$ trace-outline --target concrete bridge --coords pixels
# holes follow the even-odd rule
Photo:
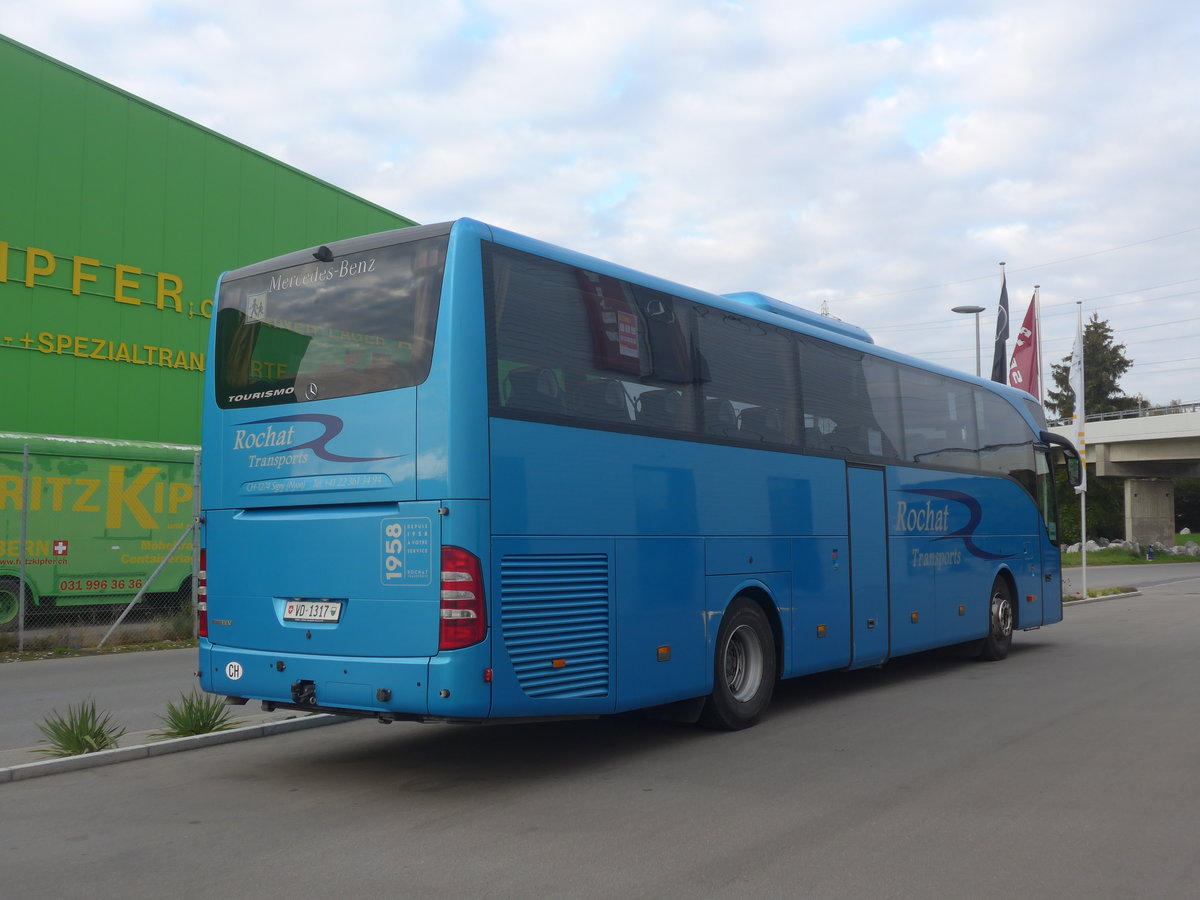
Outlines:
[[[1088,418],[1085,428],[1086,447],[1080,447],[1092,473],[1104,477],[1125,478],[1125,539],[1145,545],[1155,541],[1173,547],[1175,531],[1173,478],[1200,477],[1200,403],[1189,403],[1174,407],[1109,414]],[[1078,437],[1070,423],[1052,426],[1050,430],[1079,444]]]

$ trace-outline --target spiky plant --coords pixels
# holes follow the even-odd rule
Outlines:
[[[241,722],[232,717],[230,708],[225,705],[222,697],[209,694],[199,694],[194,692],[190,694],[182,694],[179,704],[168,702],[166,714],[159,717],[164,727],[152,735],[158,739],[168,739],[227,730],[237,727]]]
[[[90,698],[80,704],[71,706],[62,715],[55,709],[38,727],[49,746],[36,751],[48,757],[61,758],[111,749],[117,746],[126,729],[114,721],[110,713],[97,711],[94,699]]]

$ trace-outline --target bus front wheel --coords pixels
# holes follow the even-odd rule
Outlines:
[[[1011,588],[1005,578],[997,577],[992,587],[989,606],[989,631],[980,648],[979,659],[997,662],[1006,658],[1012,643],[1014,623],[1013,597]]]
[[[707,699],[701,715],[701,723],[708,727],[725,730],[740,730],[756,723],[770,701],[776,677],[777,664],[774,639],[770,623],[759,605],[746,596],[739,596],[732,602],[722,618],[715,650],[713,691]]]

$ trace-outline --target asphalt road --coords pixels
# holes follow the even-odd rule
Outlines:
[[[1088,590],[1115,587],[1134,587],[1139,588],[1183,582],[1200,576],[1200,562],[1182,563],[1157,563],[1152,565],[1088,566],[1086,575]],[[1082,589],[1083,573],[1081,567],[1064,568],[1063,577],[1063,589],[1065,595]]]
[[[886,897],[1057,898],[1195,897],[1200,871],[1195,845],[1200,811],[1200,695],[1194,687],[1200,632],[1200,577],[1145,590],[1143,596],[1073,607],[1063,624],[1020,636],[1008,661],[986,665],[933,655],[895,661],[882,669],[819,676],[782,684],[769,716],[759,727],[731,735],[632,719],[512,726],[429,726],[362,722],[0,786],[0,872],[5,896],[22,897],[478,897]]]
[[[65,712],[68,707],[94,698],[98,711],[108,711],[132,733],[162,727],[158,717],[165,713],[167,701],[178,702],[181,694],[191,692],[196,686],[197,651],[186,649],[4,663],[0,665],[0,751],[34,747],[43,740],[37,724],[54,711]]]

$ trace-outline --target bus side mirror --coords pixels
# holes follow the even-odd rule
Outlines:
[[[1069,440],[1059,435],[1046,431],[1041,431],[1040,438],[1044,444],[1058,446],[1062,450],[1065,459],[1068,481],[1072,487],[1078,487],[1082,482],[1083,474],[1082,461],[1077,450]]]
[[[1066,464],[1068,480],[1072,487],[1078,487],[1082,481],[1082,470],[1081,461],[1077,453],[1070,455],[1066,455]]]

